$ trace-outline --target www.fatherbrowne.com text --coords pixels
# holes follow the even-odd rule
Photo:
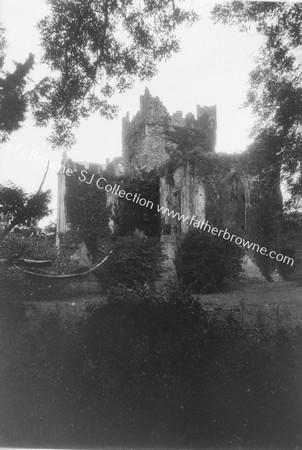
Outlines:
[[[294,262],[294,259],[284,255],[280,253],[277,253],[273,250],[269,251],[266,247],[261,247],[257,244],[244,239],[239,236],[230,233],[227,228],[225,229],[220,229],[213,227],[206,221],[200,221],[193,215],[191,218],[183,215],[178,212],[170,211],[169,208],[158,205],[157,211],[172,218],[176,218],[184,223],[191,225],[196,228],[210,233],[215,236],[221,237],[226,240],[233,242],[240,246],[247,249],[251,249],[261,254],[276,260],[287,264],[293,266]]]
[[[230,233],[227,228],[225,229],[220,229],[213,227],[206,221],[200,221],[193,215],[191,218],[180,213],[163,206],[157,205],[156,208],[158,213],[160,213],[181,221],[195,228],[208,232],[215,236],[221,237],[225,240],[229,240],[246,249],[250,249],[277,261],[293,266],[294,262],[294,259],[277,252],[273,250],[269,251],[265,246],[261,247],[257,244]],[[94,174],[90,175],[87,181],[87,170],[82,170],[79,177],[79,181],[84,182],[89,185],[91,185],[93,181],[100,190],[104,189],[107,193],[111,193],[132,202],[150,209],[154,209],[154,204],[153,202],[142,197],[140,194],[128,192],[122,189],[120,185],[110,185],[104,177],[97,178]]]

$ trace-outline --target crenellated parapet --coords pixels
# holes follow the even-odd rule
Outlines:
[[[164,116],[169,114],[166,108],[158,97],[152,97],[150,93],[148,88],[146,88],[144,94],[140,96],[140,112],[142,119],[148,122],[155,120],[160,119]]]

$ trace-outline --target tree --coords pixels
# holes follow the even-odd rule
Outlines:
[[[156,63],[166,59],[179,49],[179,43],[174,30],[183,23],[193,23],[197,17],[195,13],[183,9],[173,0],[143,0],[139,2],[134,0],[47,0],[52,12],[39,25],[42,41],[44,63],[45,61],[56,74],[49,80],[49,90],[46,98],[36,96],[36,106],[41,106],[34,111],[37,123],[44,126],[52,120],[54,125],[51,141],[54,147],[71,146],[73,142],[72,128],[79,124],[80,118],[86,118],[89,114],[97,112],[109,119],[117,112],[117,106],[110,103],[110,99],[116,92],[121,93],[132,86],[136,77],[142,80],[149,79],[156,74]]]
[[[48,206],[50,199],[50,191],[41,192],[40,188],[35,194],[26,194],[23,189],[12,184],[5,186],[0,184],[0,225],[2,229],[0,235],[0,242],[4,240],[9,233],[13,230],[16,225],[30,225],[46,216],[49,212]]]
[[[0,144],[6,141],[11,133],[19,128],[24,120],[29,103],[29,97],[25,90],[28,80],[28,75],[34,64],[34,58],[32,54],[30,54],[24,63],[15,63],[15,70],[11,73],[4,71],[6,41],[4,37],[4,28],[0,27]]]
[[[301,60],[300,51],[302,43],[302,3],[274,2],[247,2],[235,1],[215,6],[212,12],[213,21],[237,26],[243,31],[254,29],[265,38],[254,68],[250,75],[250,88],[248,93],[246,105],[250,106],[257,120],[253,130],[254,135],[263,137],[264,141],[270,136],[275,143],[275,157],[276,163],[281,163],[283,177],[294,199],[300,200],[302,192],[302,101]]]
[[[30,104],[33,104],[37,96],[46,95],[46,79],[44,79],[30,90],[25,91],[30,81],[28,75],[34,64],[34,57],[31,53],[24,63],[15,63],[15,68],[14,72],[10,73],[4,70],[6,41],[4,35],[4,28],[0,26],[0,143],[6,142],[11,133],[21,127],[22,123],[26,117],[26,113]],[[26,194],[23,189],[12,184],[5,186],[0,184],[0,243],[13,230],[16,225],[24,225],[28,226],[42,218],[49,213],[48,206],[50,199],[50,191],[42,192],[42,190],[49,167],[49,161],[39,188],[35,194]]]

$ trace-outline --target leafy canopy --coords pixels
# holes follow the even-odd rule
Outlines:
[[[115,92],[121,93],[132,86],[136,77],[142,80],[149,79],[156,74],[156,64],[179,50],[179,43],[175,33],[176,27],[184,23],[191,24],[197,19],[196,13],[180,8],[182,1],[166,0],[48,0],[51,10],[50,14],[40,22],[39,26],[44,54],[44,62],[50,66],[54,73],[50,81],[48,96],[40,105],[35,114],[38,123],[44,125],[53,119],[54,129],[51,139],[53,146],[70,146],[73,142],[72,128],[79,123],[80,118],[84,118],[93,113],[97,112],[110,119],[116,112],[118,108],[109,101]]]
[[[5,51],[6,43],[4,35],[4,28],[0,27],[0,144],[6,141],[11,133],[19,128],[24,120],[29,103],[29,95],[25,91],[28,81],[28,75],[34,64],[34,58],[32,54],[30,54],[24,63],[15,63],[15,70],[11,73],[4,70],[5,58]]]
[[[50,191],[40,192],[33,194],[26,194],[23,189],[13,184],[8,185],[0,185],[0,225],[1,229],[0,238],[0,242],[5,238],[16,225],[30,225],[46,216],[49,212],[48,206],[50,199]]]

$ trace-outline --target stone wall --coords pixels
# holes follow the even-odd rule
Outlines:
[[[173,182],[168,183],[165,177],[160,178],[160,205],[169,208],[170,211],[178,212],[184,216],[190,218],[194,216],[196,220],[202,221],[206,218],[206,214],[205,210],[206,206],[206,198],[204,184],[202,179],[196,172],[194,166],[187,165],[177,168],[173,176]],[[163,224],[163,234],[169,234],[174,235],[182,233],[186,233],[189,229],[189,225],[188,223],[171,216],[165,215],[162,220]]]
[[[158,97],[152,97],[148,89],[146,89],[144,95],[140,97],[140,110],[132,120],[129,119],[129,114],[123,119],[122,128],[122,147],[123,157],[125,164],[126,173],[134,175],[138,173],[142,170],[151,170],[160,166],[162,162],[166,159],[164,129],[166,121],[169,116],[167,111]]]

